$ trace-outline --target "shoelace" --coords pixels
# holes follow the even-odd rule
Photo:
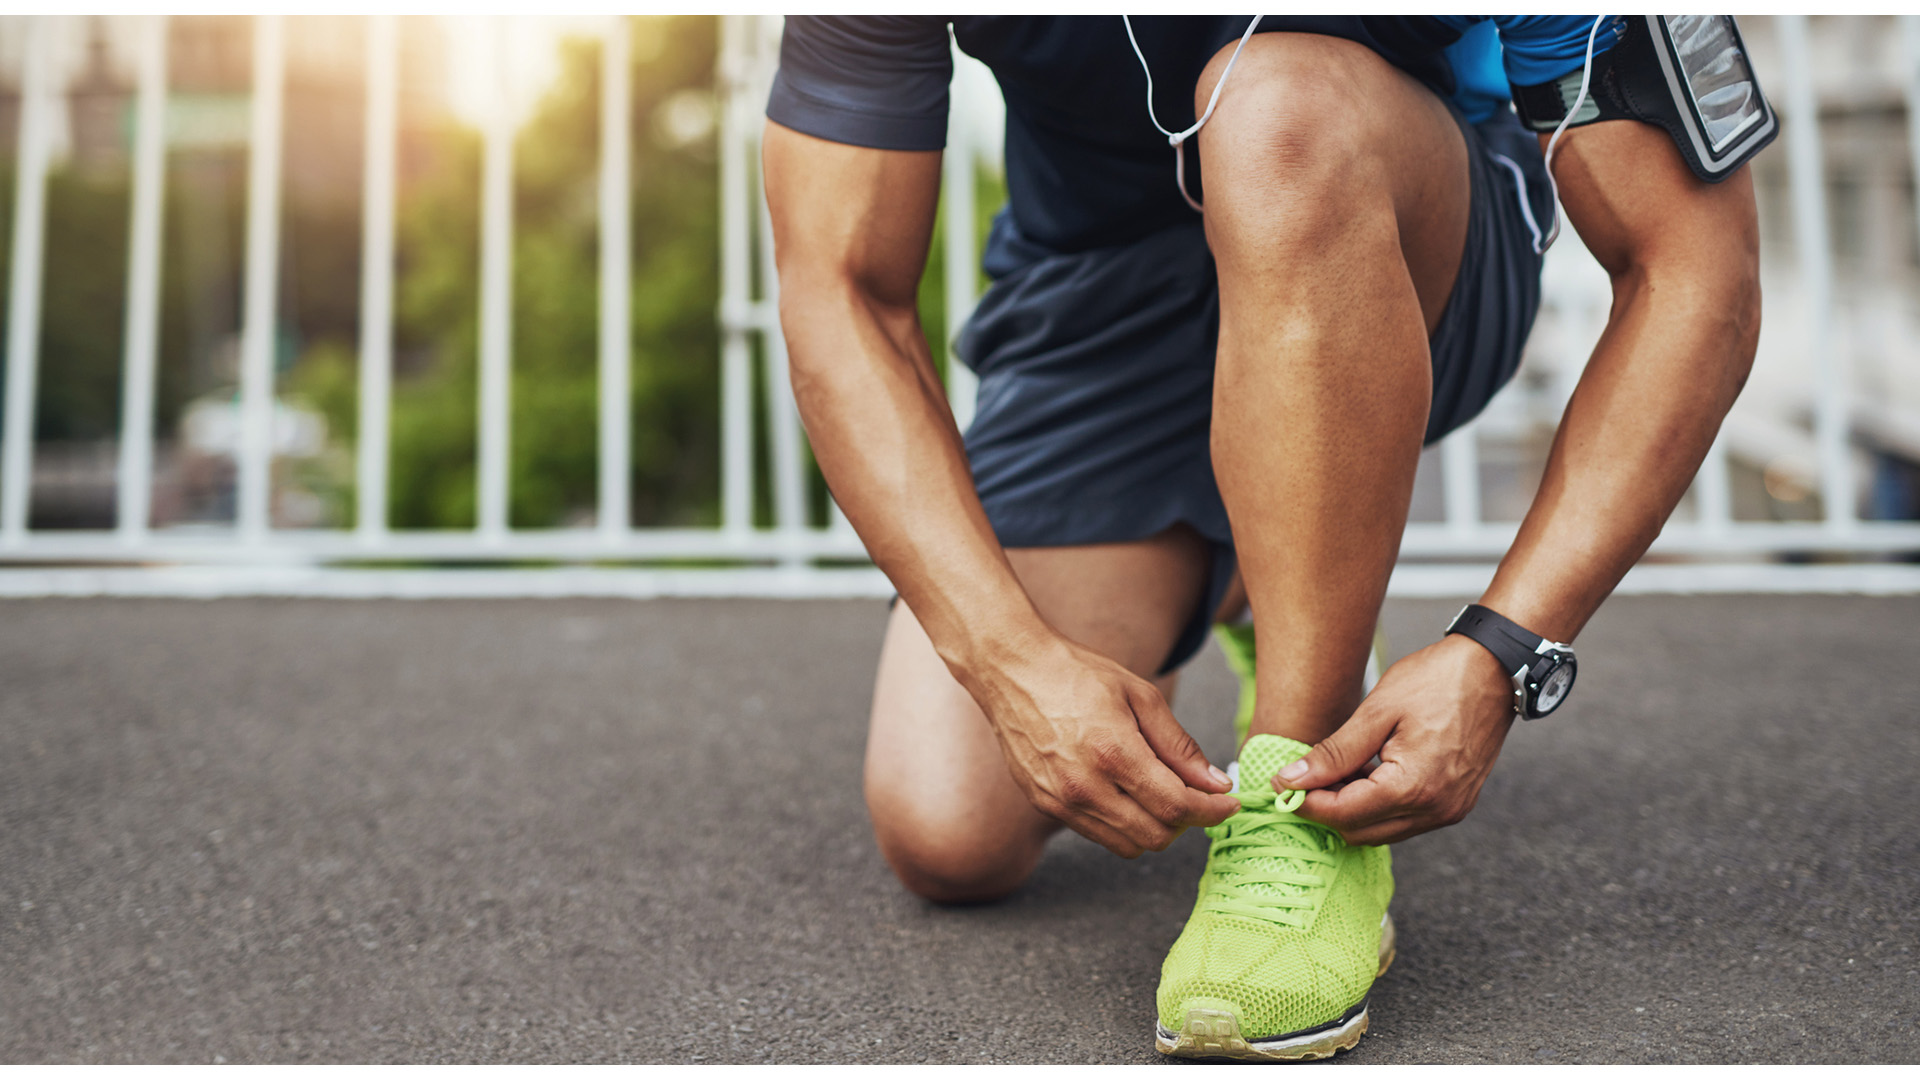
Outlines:
[[[1207,870],[1212,882],[1202,906],[1208,910],[1295,927],[1305,927],[1327,880],[1312,870],[1314,865],[1334,866],[1338,861],[1318,842],[1327,829],[1292,815],[1305,799],[1305,791],[1236,793],[1243,809],[1222,823],[1204,830],[1214,841]],[[1280,870],[1254,864],[1263,860],[1279,861],[1297,870]],[[1272,885],[1298,886],[1298,890],[1274,891]]]

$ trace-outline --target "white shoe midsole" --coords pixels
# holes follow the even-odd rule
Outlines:
[[[1249,1047],[1265,1052],[1281,1051],[1342,1040],[1358,1029],[1364,1029],[1368,1022],[1368,1010],[1364,1005],[1356,1014],[1335,1028],[1324,1028],[1289,1037],[1273,1037],[1247,1040]]]

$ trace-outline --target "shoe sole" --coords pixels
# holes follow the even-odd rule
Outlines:
[[[1239,1017],[1230,1010],[1190,1009],[1179,1032],[1174,1032],[1156,1023],[1156,1050],[1163,1054],[1183,1058],[1220,1058],[1243,1061],[1292,1062],[1330,1058],[1355,1046],[1369,1028],[1368,999],[1364,998],[1328,1024],[1283,1035],[1249,1039],[1242,1035]],[[1386,972],[1397,955],[1396,933],[1390,915],[1383,915],[1377,978]]]

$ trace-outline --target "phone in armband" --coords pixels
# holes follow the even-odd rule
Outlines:
[[[1595,58],[1588,96],[1568,126],[1614,119],[1635,119],[1666,130],[1694,174],[1705,182],[1721,181],[1770,143],[1778,134],[1778,118],[1761,90],[1734,18],[1726,15],[1616,16],[1617,39],[1612,48]],[[1578,96],[1583,72],[1577,71],[1551,82],[1515,89],[1514,102],[1523,123],[1536,132],[1554,131]]]

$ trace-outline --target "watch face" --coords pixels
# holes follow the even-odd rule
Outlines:
[[[1563,702],[1573,683],[1575,674],[1575,666],[1570,662],[1563,661],[1555,666],[1541,683],[1535,696],[1534,711],[1537,715],[1544,715],[1553,711]]]

